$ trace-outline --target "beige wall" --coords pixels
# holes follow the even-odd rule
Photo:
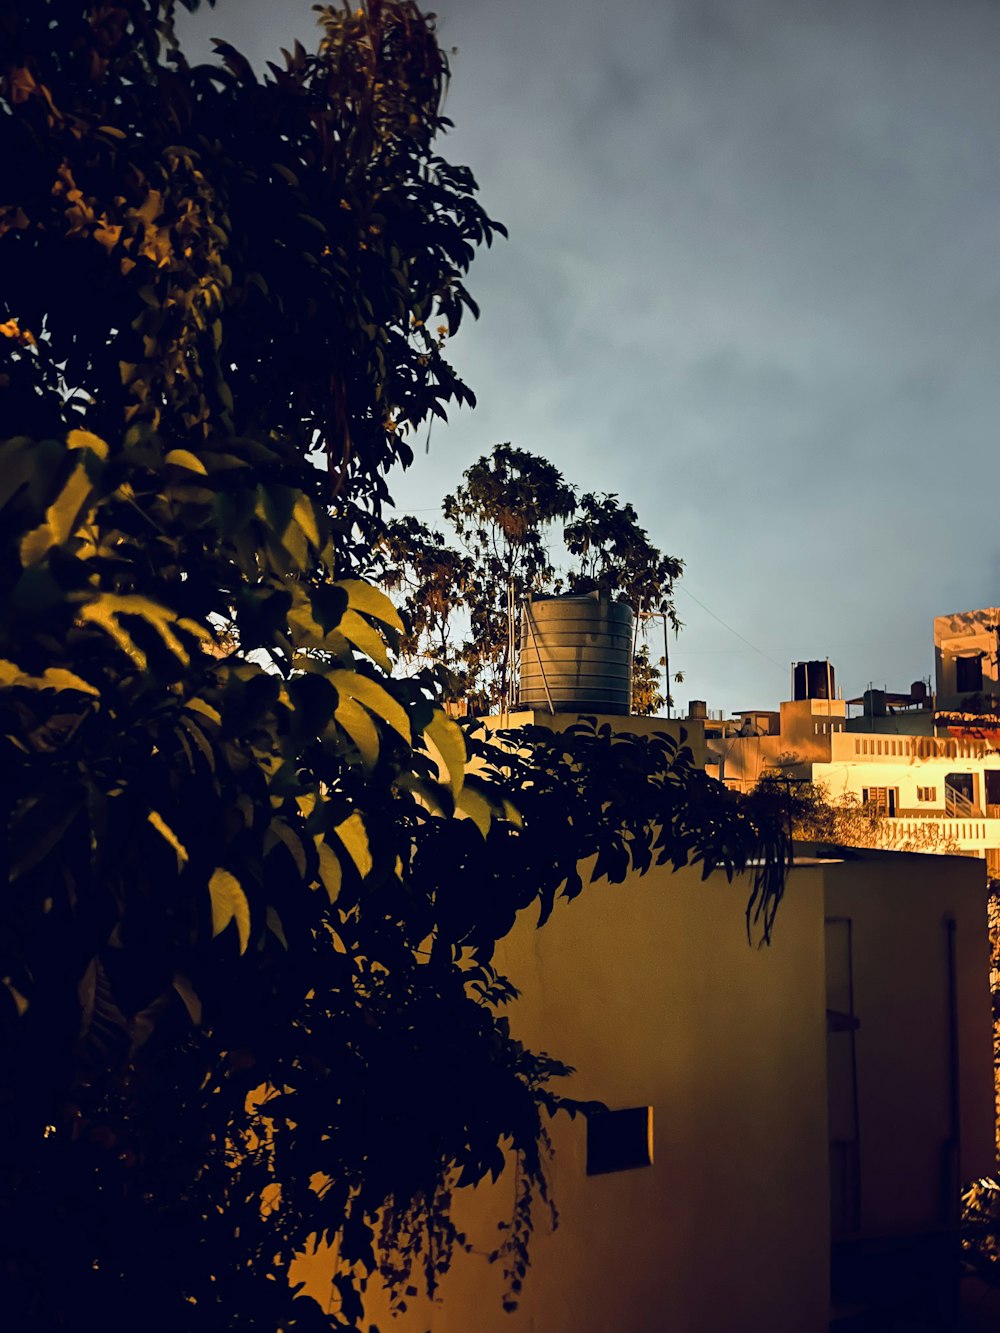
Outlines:
[[[659,733],[666,733],[687,746],[691,751],[696,766],[704,768],[706,759],[705,720],[639,716],[625,716],[605,714],[559,712],[552,714],[545,710],[526,710],[522,709],[481,719],[488,730],[506,729],[532,725],[543,726],[557,732],[565,730],[585,718],[593,718],[598,726],[610,725],[615,733],[630,733],[649,736]]]
[[[998,676],[998,636],[995,627],[1000,621],[1000,608],[985,608],[978,610],[936,617],[934,623],[937,707],[941,709],[959,709],[967,696],[958,693],[956,675],[956,656],[979,652],[981,656],[983,682],[979,694],[996,696],[1000,691]]]
[[[903,1232],[943,1225],[955,1197],[943,1193],[948,1153],[953,1134],[950,1088],[951,1031],[949,1022],[948,917],[955,921],[960,1159],[954,1172],[960,1182],[995,1170],[991,1015],[984,862],[964,858],[869,852],[824,868],[827,918],[852,921],[854,1010],[860,1024],[856,1032],[860,1165],[860,1231],[870,1233]],[[830,1035],[833,1138],[846,1129],[849,1088],[848,1036]],[[843,939],[830,942],[828,977],[829,1007],[845,1010],[846,972]]]
[[[513,1178],[457,1194],[457,1219],[479,1254],[459,1254],[436,1303],[412,1297],[407,1314],[392,1318],[382,1292],[370,1292],[366,1317],[388,1333],[572,1333],[621,1328],[633,1333],[729,1333],[735,1329],[824,1333],[828,1317],[831,1138],[855,1144],[855,1165],[840,1152],[833,1213],[839,1236],[921,1233],[947,1225],[954,1184],[994,1170],[992,1047],[983,863],[967,859],[865,851],[794,868],[770,948],[748,947],[743,914],[748,882],[658,870],[620,886],[594,885],[573,903],[559,902],[547,927],[537,931],[534,911],[523,915],[496,958],[524,994],[509,1010],[514,1036],[577,1067],[567,1092],[617,1108],[650,1104],[654,1114],[654,1164],[649,1167],[588,1178],[584,1120],[556,1119],[549,1176],[561,1223],[553,1232],[541,1206],[527,1281],[515,1314],[502,1312],[503,1274],[481,1257],[497,1246],[513,1205]],[[948,921],[954,921],[959,1143],[954,1145]],[[295,1273],[323,1300],[322,1260],[302,1262]],[[827,1031],[827,1009],[858,1017],[855,1037]],[[842,1186],[844,1163],[855,1171],[853,1216]]]
[[[811,867],[794,870],[771,948],[749,947],[743,922],[748,882],[659,870],[621,886],[596,885],[572,903],[558,902],[550,924],[537,932],[531,911],[501,946],[499,961],[524,993],[510,1011],[513,1034],[577,1067],[570,1095],[607,1101],[611,1108],[650,1104],[654,1107],[654,1165],[593,1178],[585,1175],[585,1124],[560,1117],[554,1125],[555,1156],[549,1174],[562,1223],[554,1233],[540,1226],[520,1307],[512,1316],[501,1311],[502,1275],[480,1258],[461,1255],[445,1280],[440,1303],[412,1300],[409,1313],[391,1321],[377,1296],[366,1313],[383,1329],[407,1333],[572,1333],[624,1329],[632,1333],[727,1333],[738,1328],[793,1333],[825,1330],[828,1312],[828,1221],[822,870]],[[467,1192],[458,1213],[477,1249],[487,1252],[497,1244],[496,1222],[509,1218],[513,1186],[507,1174],[497,1186]]]

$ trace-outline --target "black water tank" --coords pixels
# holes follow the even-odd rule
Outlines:
[[[834,669],[827,659],[794,663],[793,696],[796,701],[807,699],[835,699],[835,676]]]

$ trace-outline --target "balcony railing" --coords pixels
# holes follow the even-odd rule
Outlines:
[[[1000,848],[1000,819],[988,818],[902,818],[885,820],[885,846],[889,848],[946,852],[953,847],[961,852],[984,855],[987,850]]]

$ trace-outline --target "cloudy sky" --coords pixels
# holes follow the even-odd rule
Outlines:
[[[631,499],[655,542],[686,562],[676,601],[684,626],[670,661],[687,676],[675,693],[723,709],[774,706],[787,695],[790,660],[830,656],[848,698],[871,682],[899,690],[932,671],[934,615],[1000,603],[1000,513],[996,441],[1000,418],[1000,7],[995,0],[621,0],[439,0],[439,37],[454,53],[447,112],[456,124],[441,152],[475,170],[487,210],[509,226],[510,238],[476,260],[469,285],[484,313],[454,341],[453,358],[479,396],[479,406],[434,429],[430,449],[394,487],[398,505],[432,521],[440,498],[474,459],[505,439],[550,458],[576,484]],[[210,34],[228,37],[259,62],[313,33],[310,0],[222,0],[186,26],[192,55]]]

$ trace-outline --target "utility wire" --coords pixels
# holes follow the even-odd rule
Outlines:
[[[709,608],[686,587],[681,581],[674,585],[679,588],[709,615],[743,642],[750,648],[775,666],[785,675],[788,668],[786,664],[781,664],[760,649]]]

